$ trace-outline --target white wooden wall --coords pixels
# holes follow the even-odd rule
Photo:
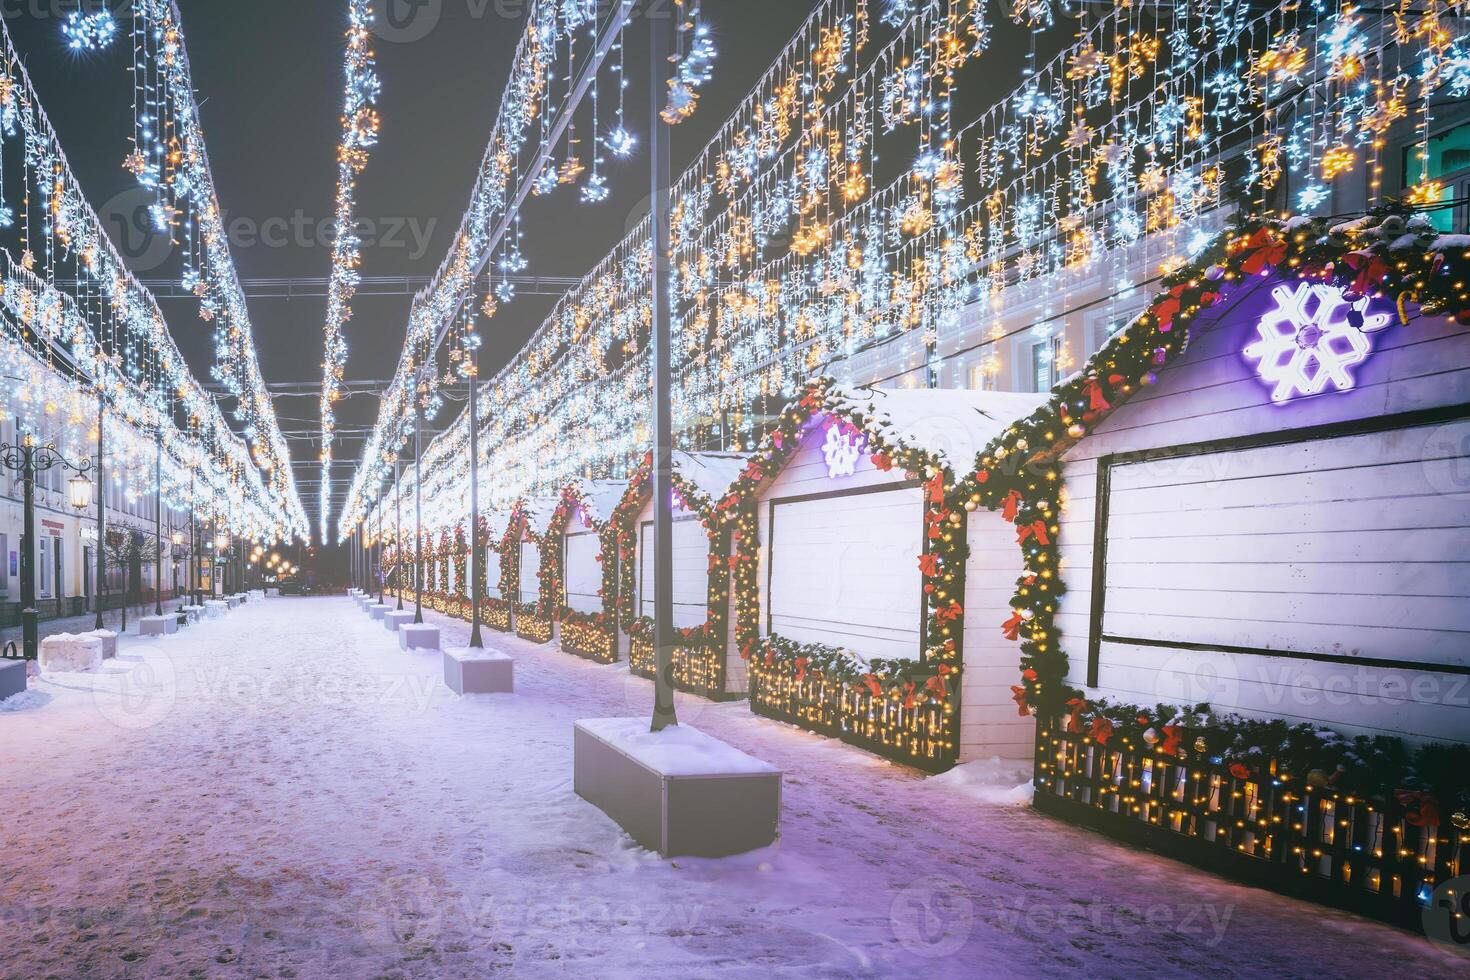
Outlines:
[[[501,572],[500,556],[499,552],[486,549],[486,596],[492,598],[504,598],[500,586],[502,577]]]
[[[709,542],[707,532],[702,523],[693,515],[676,511],[673,532],[673,617],[675,627],[688,628],[703,625],[708,617]],[[653,617],[654,603],[653,587],[654,571],[652,508],[651,501],[640,515],[638,551],[639,571],[637,584],[640,616]]]
[[[520,545],[520,566],[519,603],[533,603],[538,601],[540,596],[540,554],[538,546],[532,541],[523,540]]]
[[[904,486],[904,473],[878,471],[864,454],[852,476],[831,477],[822,450],[824,429],[808,431],[784,468],[761,493],[757,505],[761,546],[758,579],[761,601],[761,635],[772,632],[793,640],[839,646],[867,657],[920,657],[922,577],[917,564],[923,549],[922,489]]]
[[[1470,742],[1470,678],[1434,668],[1470,663],[1470,424],[1448,421],[1396,431],[1114,467],[1108,533],[1108,585],[1104,633],[1159,642],[1281,649],[1293,657],[1106,642],[1100,646],[1098,694],[1144,703],[1209,701],[1221,710],[1330,724],[1344,730]],[[1356,387],[1276,404],[1240,352],[1252,336],[1271,283],[1261,280],[1251,298],[1235,297],[1217,325],[1198,327],[1189,353],[1064,456],[1068,503],[1060,542],[1068,588],[1059,619],[1074,685],[1086,685],[1098,459],[1106,454],[1169,447],[1470,403],[1470,331],[1437,318],[1392,325],[1372,335],[1375,352],[1355,369]],[[1418,667],[1377,666],[1362,660],[1412,661]]]
[[[1019,683],[1020,644],[1005,638],[1001,626],[1012,614],[1010,602],[1024,568],[1014,524],[1004,520],[998,512],[979,510],[967,514],[969,554],[965,585],[960,750],[960,762],[997,757],[1008,759],[1031,759],[1034,753],[1034,718],[1019,716],[1010,687]]]
[[[707,530],[697,518],[676,508],[673,539],[673,576],[674,626],[684,628],[703,625],[708,620],[709,542]],[[652,583],[654,579],[653,530],[653,508],[651,498],[638,516],[637,575],[636,587],[639,615],[652,617],[653,613]],[[738,694],[748,691],[747,666],[739,654],[735,638],[737,626],[733,612],[733,603],[727,593],[728,612],[725,644],[727,693]]]
[[[603,611],[603,601],[599,595],[603,579],[601,563],[597,560],[601,550],[599,538],[594,531],[580,527],[566,534],[564,576],[567,593],[566,604],[574,610],[585,613],[597,613]]]

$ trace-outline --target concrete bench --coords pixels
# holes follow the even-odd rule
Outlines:
[[[104,659],[104,646],[102,640],[96,637],[63,633],[44,638],[41,642],[38,659],[40,668],[47,672],[79,672],[95,670],[101,667]]]
[[[716,857],[740,853],[774,843],[779,829],[781,774],[776,768],[689,726],[674,725],[658,733],[650,732],[647,717],[585,720],[574,722],[574,789],[580,796],[602,809],[640,844],[666,857],[689,856]]]
[[[396,632],[404,626],[412,625],[415,615],[412,611],[405,610],[401,611],[394,610],[386,613],[383,618],[384,628],[390,632]]]
[[[223,617],[231,608],[228,603],[222,600],[206,600],[204,605],[206,617],[212,619]]]
[[[0,660],[0,702],[23,693],[27,690],[28,675],[27,662],[23,660]]]
[[[388,605],[379,603],[367,607],[367,612],[373,620],[382,620],[392,608]]]
[[[245,594],[249,601],[263,601],[266,597],[264,590],[251,590]]]
[[[401,626],[398,632],[400,649],[407,651],[417,650],[430,651],[438,651],[440,647],[440,632],[438,627],[426,624],[414,624],[410,623]]]
[[[93,630],[81,635],[96,638],[102,642],[104,659],[112,659],[117,657],[117,642],[118,634],[108,630]]]
[[[158,616],[147,616],[140,619],[139,624],[139,631],[141,636],[164,636],[176,634],[178,630],[177,616],[173,615],[160,615]]]
[[[183,613],[190,623],[197,623],[205,616],[205,606],[186,605],[181,608],[181,612]]]
[[[233,609],[238,608],[241,604],[240,596],[235,595],[226,597],[225,601],[229,609]]]
[[[512,658],[498,651],[475,649],[454,649],[443,652],[445,684],[457,694],[504,693],[514,693],[514,662]]]

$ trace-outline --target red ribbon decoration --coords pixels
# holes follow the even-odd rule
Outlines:
[[[1003,633],[1008,640],[1015,641],[1019,638],[1019,631],[1024,619],[1020,613],[1016,611],[1010,619],[1006,620],[1002,627]]]
[[[1018,544],[1024,544],[1028,538],[1035,537],[1039,545],[1046,546],[1050,544],[1050,540],[1045,522],[1039,519],[1030,524],[1020,527],[1017,534]]]
[[[1384,278],[1391,270],[1391,266],[1375,254],[1362,251],[1347,252],[1344,259],[1350,267],[1358,273],[1349,291],[1359,295],[1366,295],[1376,291]]]
[[[866,685],[873,699],[882,697],[882,687],[879,678],[875,675],[870,673],[863,676],[862,680]]]
[[[1162,729],[1163,739],[1159,746],[1159,750],[1166,755],[1174,756],[1178,754],[1184,734],[1183,728],[1176,725],[1165,725]]]
[[[1092,719],[1089,736],[1101,745],[1106,745],[1113,732],[1113,725],[1107,718],[1099,716]]]
[[[1407,811],[1404,818],[1405,822],[1411,826],[1420,827],[1440,825],[1442,819],[1437,800],[1430,792],[1399,790],[1394,793],[1397,800]]]
[[[943,473],[936,473],[926,486],[929,502],[933,505],[942,505],[944,502],[944,492]]]
[[[1017,515],[1022,498],[1018,490],[1012,489],[1003,500],[1002,513],[1003,519],[1009,522],[1014,522]]]
[[[1268,267],[1277,265],[1285,258],[1287,247],[1285,242],[1277,239],[1268,228],[1263,227],[1257,230],[1246,243],[1244,247],[1248,254],[1242,264],[1242,271],[1249,275],[1258,274]]]
[[[872,463],[876,469],[882,472],[892,471],[893,465],[892,458],[885,453],[879,452],[872,455],[871,459]]]
[[[1018,715],[1026,717],[1029,713],[1029,708],[1027,700],[1027,691],[1025,687],[1012,685],[1012,698],[1018,707]]]
[[[951,621],[957,619],[963,615],[963,608],[960,603],[956,600],[951,599],[948,605],[936,611],[936,616],[942,621]]]
[[[938,568],[939,556],[935,553],[930,552],[920,556],[918,562],[918,566],[924,576],[930,578],[935,578],[939,576],[939,566]]]
[[[807,673],[807,667],[809,663],[808,658],[800,657],[795,660],[796,680],[800,682],[804,681]]]
[[[1087,707],[1087,701],[1080,697],[1074,697],[1066,702],[1066,706],[1070,709],[1066,726],[1066,732],[1077,734],[1083,731],[1081,716],[1083,712]]]

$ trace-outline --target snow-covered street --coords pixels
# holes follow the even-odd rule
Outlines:
[[[785,770],[782,836],[777,846],[735,859],[666,861],[634,847],[604,814],[572,793],[572,721],[648,711],[652,687],[620,666],[600,666],[491,632],[486,641],[517,657],[517,694],[455,698],[443,684],[440,657],[400,652],[394,638],[344,598],[270,598],[156,643],[129,638],[100,674],[52,675],[0,709],[0,974],[6,977],[473,977],[490,975],[619,977],[1086,976],[1244,976],[1447,975],[1458,963],[1418,936],[1226,881],[1032,813],[982,767],[931,780],[858,751],[751,715],[746,705],[680,700],[681,718]],[[427,612],[461,646],[468,627]]]

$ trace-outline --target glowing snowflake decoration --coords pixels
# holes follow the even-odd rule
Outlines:
[[[834,425],[828,428],[823,448],[823,452],[830,478],[855,475],[856,466],[862,455],[865,440],[861,435],[847,431],[843,426]]]
[[[1263,316],[1256,327],[1260,338],[1246,347],[1242,354],[1257,362],[1257,371],[1262,380],[1274,386],[1270,398],[1279,404],[1297,395],[1310,395],[1324,391],[1330,385],[1345,392],[1355,385],[1349,369],[1365,361],[1372,349],[1368,334],[1387,326],[1391,317],[1386,313],[1368,313],[1369,298],[1350,303],[1339,288],[1317,284],[1278,285],[1272,292],[1276,307]]]

